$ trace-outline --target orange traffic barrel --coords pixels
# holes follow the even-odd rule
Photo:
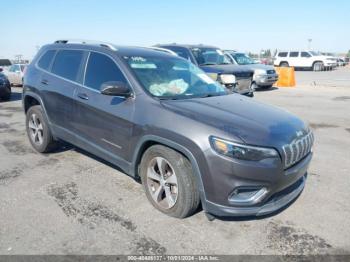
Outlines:
[[[276,71],[279,76],[279,78],[275,85],[278,87],[295,87],[296,83],[295,82],[295,74],[294,67],[275,67]]]

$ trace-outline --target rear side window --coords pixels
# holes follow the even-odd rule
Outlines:
[[[289,53],[285,52],[281,52],[277,55],[280,57],[287,57],[287,54]]]
[[[311,57],[311,55],[307,52],[301,52],[301,57]]]
[[[87,66],[85,80],[84,85],[88,87],[92,88],[96,90],[100,90],[101,85],[106,82],[113,81],[118,81],[126,83],[126,80],[124,76],[121,71],[113,60],[105,55],[93,52],[91,52],[89,58]]]
[[[49,66],[50,68],[51,63],[56,51],[54,50],[49,50],[42,56],[38,62],[38,66],[43,69],[49,71]]]
[[[82,60],[83,56],[83,51],[73,50],[60,50],[57,54],[54,61],[51,72],[57,75],[70,80],[75,81],[77,80],[77,78]]]
[[[299,52],[290,52],[289,57],[298,57],[299,56]]]

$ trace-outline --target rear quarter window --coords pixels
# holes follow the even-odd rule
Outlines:
[[[78,75],[82,61],[84,52],[83,51],[75,50],[60,50],[55,57],[54,63],[53,63],[51,72],[57,75],[70,80],[75,81],[77,80]]]
[[[41,57],[38,62],[38,66],[42,69],[49,71],[51,63],[56,52],[55,50],[48,50],[50,51],[46,51]]]
[[[280,52],[278,55],[278,57],[287,57],[288,52]]]

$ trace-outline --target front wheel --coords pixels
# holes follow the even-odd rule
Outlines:
[[[313,71],[322,71],[324,68],[324,64],[321,62],[315,62],[313,65]]]
[[[146,150],[142,158],[140,166],[140,173],[141,179],[147,198],[156,209],[170,216],[178,218],[184,218],[193,214],[198,207],[200,200],[199,193],[190,162],[181,154],[167,147],[160,145],[155,145]]]

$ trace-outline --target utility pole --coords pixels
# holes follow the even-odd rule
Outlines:
[[[18,54],[14,56],[15,58],[16,63],[21,63],[23,56],[22,54]]]
[[[311,50],[311,46],[312,40],[310,37],[308,40],[308,50]]]

